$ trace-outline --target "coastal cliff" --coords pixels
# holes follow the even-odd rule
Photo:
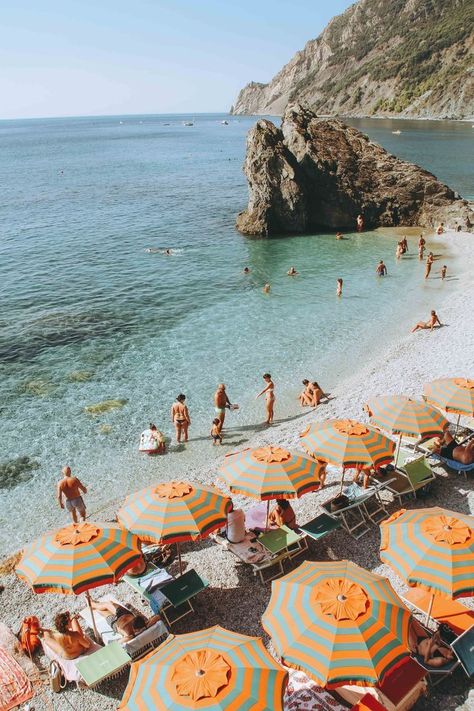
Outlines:
[[[338,119],[319,119],[313,111],[296,104],[287,108],[280,129],[266,119],[259,120],[248,135],[244,170],[249,186],[248,208],[237,216],[236,228],[245,235],[269,236],[277,234],[310,232],[319,228],[354,229],[358,213],[363,214],[366,227],[406,225],[432,226],[440,222],[470,230],[474,222],[474,212],[466,201],[424,169],[396,158],[356,129],[346,125]]]
[[[474,4],[469,0],[360,0],[331,21],[319,37],[308,42],[267,84],[252,82],[241,90],[231,111],[235,114],[258,114],[281,115],[289,102],[302,102],[323,115],[411,117],[416,118],[474,118]]]

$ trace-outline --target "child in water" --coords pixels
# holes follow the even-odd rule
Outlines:
[[[213,445],[221,445],[223,437],[220,427],[220,421],[218,418],[214,418],[210,434],[213,440]]]
[[[342,278],[338,278],[337,281],[337,289],[336,294],[338,297],[342,296],[343,280]]]
[[[448,266],[444,265],[441,270],[441,279],[444,280],[446,276],[447,271],[447,267]]]

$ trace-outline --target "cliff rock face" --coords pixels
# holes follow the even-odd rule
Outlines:
[[[280,130],[267,120],[261,119],[249,133],[244,169],[249,185],[248,209],[238,215],[236,227],[243,234],[265,236],[289,233],[301,233],[324,228],[354,228],[358,214],[363,213],[366,227],[409,225],[432,226],[440,221],[453,226],[455,222],[468,230],[474,222],[474,213],[466,202],[429,172],[393,156],[356,129],[347,126],[337,119],[320,120],[311,110],[295,105],[287,107]]]
[[[474,118],[474,3],[470,0],[359,0],[341,15],[334,18],[318,38],[308,42],[268,84],[252,82],[240,91],[232,110],[236,114],[262,114],[281,115],[288,102],[301,101],[323,115],[459,118]]]

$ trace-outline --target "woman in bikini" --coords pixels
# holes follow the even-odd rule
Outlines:
[[[274,403],[275,399],[274,390],[274,384],[269,373],[265,373],[263,376],[264,381],[267,383],[265,388],[256,396],[257,400],[261,395],[265,394],[266,398],[266,409],[267,415],[266,424],[270,425],[273,421],[274,413]]]
[[[421,657],[422,661],[426,664],[433,667],[441,667],[447,664],[453,660],[454,654],[448,645],[441,640],[438,630],[432,636],[412,617],[409,632],[409,644],[410,648],[415,655]]]
[[[188,409],[185,403],[186,397],[184,394],[179,394],[176,399],[171,408],[171,419],[175,427],[176,433],[176,439],[179,444],[181,441],[181,434],[185,442],[188,441],[188,428],[191,423]]]

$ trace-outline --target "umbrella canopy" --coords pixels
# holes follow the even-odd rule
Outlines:
[[[283,695],[287,682],[287,672],[273,660],[260,639],[228,631],[218,625],[204,630],[178,636],[170,635],[162,645],[143,659],[132,664],[130,678],[119,708],[125,711],[157,711],[171,709],[204,709],[211,711],[281,711],[283,707]]]
[[[424,385],[424,396],[428,402],[446,411],[461,415],[474,416],[474,380],[463,378],[445,378],[435,380],[430,383]]]
[[[375,686],[396,663],[409,654],[408,632],[410,621],[410,613],[395,593],[387,579],[369,572],[348,561],[316,563],[306,561],[295,570],[273,582],[270,602],[262,618],[263,628],[271,635],[273,645],[285,665],[300,669],[315,679],[318,684],[332,688],[348,683]]]
[[[436,507],[424,509],[407,510],[401,509],[381,524],[381,559],[395,570],[410,586],[419,586],[432,592],[440,593],[451,598],[474,595],[474,517]]]
[[[240,494],[262,500],[268,500],[277,498],[288,499],[298,497],[319,487],[319,473],[322,468],[322,464],[280,447],[266,446],[258,449],[248,449],[228,456],[218,472],[219,477],[226,482],[232,493]]]
[[[372,427],[354,420],[346,420],[329,420],[311,425],[300,435],[302,448],[312,456],[324,462],[347,468],[353,468],[358,465],[375,466],[382,466],[393,460],[396,443]]]
[[[149,487],[129,495],[117,515],[119,523],[125,528],[138,535],[141,540],[162,544],[167,543],[176,543],[198,539],[225,525],[228,512],[231,508],[231,500],[214,487],[179,481],[172,481]]]
[[[449,423],[438,410],[424,402],[414,400],[408,397],[395,395],[376,398],[367,404],[366,408],[372,423],[394,434],[405,435],[413,437],[427,437],[439,435]]]
[[[142,559],[137,536],[114,524],[95,524],[86,522],[69,525],[56,531],[42,536],[25,548],[16,572],[36,593],[55,592],[66,594],[78,594],[102,585],[114,583],[125,573]]]

